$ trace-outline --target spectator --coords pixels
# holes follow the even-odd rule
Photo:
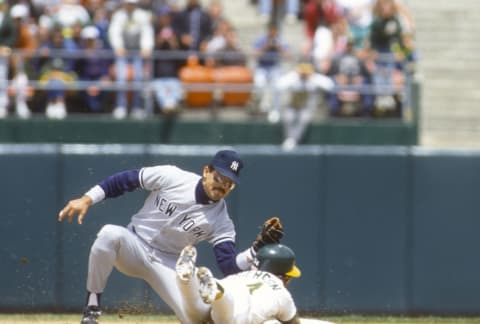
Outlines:
[[[218,21],[214,30],[212,37],[207,42],[205,47],[205,51],[207,54],[208,59],[207,65],[212,66],[215,64],[215,53],[217,53],[225,48],[227,40],[227,32],[231,29],[231,25],[228,21],[223,19],[223,20]]]
[[[283,76],[278,81],[277,86],[279,93],[288,95],[285,108],[282,111],[282,118],[284,133],[284,140],[282,146],[283,149],[288,151],[294,149],[302,139],[306,129],[311,122],[314,113],[318,106],[319,91],[329,91],[333,89],[334,84],[332,80],[326,76],[315,72],[312,64],[308,61],[301,61],[294,69]]]
[[[9,103],[8,92],[8,76],[9,58],[11,53],[11,49],[14,45],[16,38],[17,32],[14,27],[13,21],[9,13],[9,7],[5,0],[0,0],[0,83],[1,81],[0,90],[0,118],[5,118],[8,114],[8,107]]]
[[[64,27],[63,32],[63,34],[65,38],[71,40],[71,44],[73,45],[75,49],[81,49],[83,41],[81,35],[84,25],[79,22],[76,22],[66,29]]]
[[[68,38],[72,35],[72,29],[75,24],[80,24],[80,29],[90,22],[90,17],[86,8],[79,3],[79,0],[61,0],[53,16],[54,23],[61,26],[65,37]]]
[[[397,53],[396,49],[401,49],[405,48],[403,41],[403,32],[402,25],[399,18],[397,6],[394,0],[377,0],[374,9],[374,19],[372,23],[370,37],[370,45],[375,62],[375,69],[373,77],[375,85],[379,94],[376,101],[376,109],[380,111],[392,111],[396,114],[401,114],[402,103],[399,93],[402,89],[404,84],[404,76],[402,59]]]
[[[337,20],[341,17],[341,12],[339,8],[334,0],[308,0],[303,9],[303,18],[305,22],[306,31],[307,39],[312,40],[316,29],[320,25],[328,27]]]
[[[400,22],[401,22],[403,31],[409,34],[410,34],[414,33],[415,29],[415,20],[411,12],[408,8],[403,2],[405,2],[402,0],[395,0],[395,3]]]
[[[290,51],[289,46],[278,34],[278,27],[274,24],[269,24],[266,34],[261,36],[254,41],[254,55],[256,58],[256,65],[254,69],[254,105],[257,110],[257,106],[261,112],[268,113],[268,120],[272,123],[278,122],[280,117],[278,110],[278,93],[273,85],[280,75],[282,71],[281,63],[281,59],[290,56]]]
[[[348,39],[346,51],[335,56],[329,69],[328,74],[335,82],[336,90],[327,95],[327,101],[331,116],[349,116],[354,115],[369,116],[373,113],[374,100],[375,96],[371,93],[372,85],[372,79],[371,74],[362,60],[356,53],[355,44],[355,38],[352,36]]]
[[[112,10],[105,5],[103,0],[88,0],[86,8],[89,14],[91,24],[97,28],[100,34],[99,38],[103,43],[103,47],[110,48],[108,37],[108,29],[112,12]]]
[[[345,51],[348,37],[348,31],[346,21],[343,19],[338,19],[329,27],[321,25],[318,26],[315,32],[313,43],[312,55],[315,69],[322,74],[326,74],[330,66],[332,58],[337,54]]]
[[[25,4],[18,4],[12,7],[12,16],[18,26],[19,34],[15,48],[22,51],[21,56],[14,56],[12,66],[14,70],[15,76],[13,80],[13,84],[15,96],[15,105],[17,115],[21,118],[27,118],[31,115],[30,110],[27,104],[27,98],[31,96],[30,88],[27,87],[28,83],[27,73],[29,72],[30,64],[32,60],[32,53],[36,50],[38,45],[37,41],[36,26],[33,20],[29,15],[33,11]]]
[[[258,8],[262,21],[266,23],[270,21],[275,24],[279,29],[285,19],[289,24],[296,22],[299,11],[299,7],[300,5],[299,0],[258,0]]]
[[[211,24],[211,31],[213,32],[216,30],[219,23],[225,20],[225,18],[223,14],[223,7],[220,0],[211,0],[208,6],[208,14],[210,18]]]
[[[22,119],[29,118],[31,114],[31,112],[26,102],[28,93],[27,92],[28,78],[26,72],[26,68],[30,54],[36,49],[35,35],[32,33],[32,29],[29,23],[29,8],[23,4],[16,4],[10,8],[10,16],[12,20],[15,34],[13,49],[23,51],[21,53],[11,56],[10,60],[12,73],[14,77],[12,81],[12,87],[15,97],[15,107],[16,115]]]
[[[56,25],[53,17],[54,17],[57,8],[53,4],[48,6],[42,5],[39,17],[37,21],[38,28],[39,44],[44,43],[48,41],[50,37],[50,32],[54,27]]]
[[[336,0],[344,16],[348,23],[348,28],[354,39],[354,45],[356,49],[364,49],[368,47],[370,28],[373,18],[373,7],[376,0]]]
[[[82,56],[77,62],[76,70],[81,81],[90,82],[94,82],[84,91],[82,91],[82,96],[87,107],[90,112],[101,112],[103,109],[103,104],[105,97],[105,93],[102,89],[102,84],[111,83],[110,68],[112,64],[112,60],[105,56],[104,50],[106,49],[101,39],[99,30],[95,26],[91,25],[83,28],[81,32],[82,43],[81,44],[81,48],[84,52]]]
[[[65,102],[67,85],[78,79],[74,71],[75,63],[75,59],[66,57],[69,52],[75,52],[77,49],[71,39],[65,39],[62,31],[62,27],[57,25],[52,29],[49,40],[39,45],[39,49],[40,57],[37,63],[39,74],[39,82],[47,87],[47,96],[46,117],[53,119],[64,119],[67,114],[67,108]]]
[[[245,54],[238,44],[236,32],[235,30],[227,20],[221,20],[218,24],[213,37],[207,44],[205,51],[207,55],[207,66],[245,66],[247,59]]]
[[[133,79],[138,86],[144,79],[144,69],[145,61],[151,58],[153,47],[154,49],[154,34],[151,13],[137,7],[138,0],[122,0],[122,7],[113,13],[108,32],[110,43],[115,53],[115,75],[119,89],[117,89],[116,107],[113,111],[113,117],[116,119],[124,119],[128,114],[126,90],[120,90],[126,86],[129,64],[131,64],[133,71]],[[142,106],[141,89],[134,89],[133,102],[133,107],[131,110],[131,117],[138,119],[146,118],[146,113]]]
[[[40,16],[43,11],[45,5],[55,5],[56,0],[16,0],[18,1],[13,1],[17,4],[23,4],[27,6],[29,10],[30,22],[33,23],[37,23]]]
[[[391,53],[392,47],[395,44],[402,44],[402,33],[403,35],[402,25],[399,18],[397,7],[394,0],[377,0],[374,9],[374,20],[372,23],[370,35],[370,40],[371,48],[377,52],[382,53]]]
[[[185,50],[198,51],[204,50],[208,40],[212,35],[212,23],[209,14],[203,9],[199,0],[188,0],[186,8],[180,12],[176,17],[174,24],[176,31],[180,38],[180,48]]]
[[[157,102],[162,112],[169,113],[177,111],[181,100],[183,96],[183,92],[182,85],[178,76],[179,71],[182,61],[168,53],[155,58],[154,65],[154,80],[153,85],[156,96]],[[173,29],[171,13],[169,7],[163,7],[158,11],[155,36],[155,50],[162,51],[175,51],[179,50],[179,43],[178,38]]]

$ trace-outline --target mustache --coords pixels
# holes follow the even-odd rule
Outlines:
[[[218,190],[222,192],[224,195],[226,191],[223,187],[221,187],[216,186],[211,189],[216,190]]]

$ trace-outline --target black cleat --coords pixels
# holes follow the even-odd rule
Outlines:
[[[98,324],[98,319],[102,313],[100,307],[96,306],[88,306],[84,309],[83,316],[81,322],[81,324]]]

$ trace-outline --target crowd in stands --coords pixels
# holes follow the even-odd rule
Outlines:
[[[32,113],[45,113],[49,119],[62,119],[75,112],[110,113],[117,119],[131,118],[142,119],[154,113],[167,114],[195,104],[195,100],[210,104],[213,97],[190,96],[209,94],[204,88],[195,93],[186,86],[203,81],[207,85],[229,76],[251,86],[239,102],[254,107],[249,110],[264,113],[272,123],[291,119],[281,115],[285,107],[301,107],[291,101],[302,101],[301,97],[320,96],[314,100],[302,100],[317,105],[322,98],[331,116],[401,116],[406,103],[405,86],[416,62],[414,39],[415,26],[413,17],[401,0],[251,0],[265,26],[250,48],[242,48],[238,41],[238,31],[224,14],[221,0],[187,0],[183,2],[158,0],[0,0],[0,119],[14,112],[19,118],[29,118]],[[289,45],[282,34],[292,24],[304,24],[303,43]],[[309,76],[329,78],[333,86],[306,86]],[[285,86],[293,71],[301,74],[299,82],[294,88]],[[299,60],[298,66],[285,68],[283,61]],[[216,69],[238,66],[238,70],[222,70],[223,78]],[[295,143],[301,141],[301,135],[295,135]],[[286,91],[291,97],[284,99]]]

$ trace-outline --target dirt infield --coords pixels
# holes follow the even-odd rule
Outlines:
[[[412,318],[390,317],[372,317],[350,316],[342,317],[327,317],[322,319],[338,324],[480,324],[480,318],[440,318],[430,317]],[[4,315],[0,314],[0,324],[78,324],[80,320],[80,315],[38,314],[14,314]],[[173,316],[162,316],[158,315],[154,316],[132,315],[106,315],[101,318],[100,324],[143,324],[147,323],[164,324],[180,324]]]
[[[69,315],[55,314],[15,314],[1,315],[0,313],[0,324],[48,324],[46,323],[55,324],[78,324],[81,318],[80,314],[76,315],[68,314]],[[179,324],[179,322],[174,316],[152,316],[130,315],[122,316],[124,315],[106,315],[101,317],[101,324],[139,324],[143,323],[168,324]]]
[[[30,324],[34,323],[39,324],[77,324],[80,322],[80,317],[75,320],[48,320],[50,321],[42,320],[33,320],[35,321],[27,320],[0,320],[0,324]],[[179,321],[139,321],[135,320],[131,321],[107,321],[109,320],[103,321],[103,320],[99,322],[102,324],[120,324],[118,323],[127,324],[153,323],[158,324],[179,324]]]

